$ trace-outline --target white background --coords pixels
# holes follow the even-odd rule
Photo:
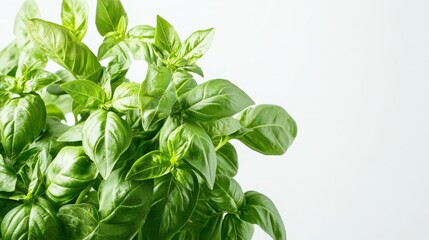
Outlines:
[[[421,0],[313,0],[241,1],[221,0],[212,1],[190,0],[123,0],[132,26],[143,23],[154,25],[156,14],[160,14],[174,25],[183,39],[196,29],[216,27],[216,37],[211,49],[200,62],[208,79],[221,77],[231,80],[251,95],[257,103],[272,103],[284,106],[297,122],[299,127],[298,137],[286,155],[278,157],[266,157],[246,149],[237,143],[241,165],[238,179],[245,190],[255,189],[269,196],[277,205],[284,219],[290,240],[331,240],[428,239],[429,233],[429,149],[428,145],[429,125],[429,2]],[[2,1],[0,20],[0,45],[5,46],[12,38],[13,19],[22,1]],[[59,21],[60,1],[39,0],[44,19]],[[90,32],[84,41],[94,49],[101,41],[91,19]],[[144,76],[143,63],[135,63],[131,72],[131,78],[140,82]],[[270,239],[257,229],[254,240]],[[91,8],[95,11],[95,1],[91,0]]]

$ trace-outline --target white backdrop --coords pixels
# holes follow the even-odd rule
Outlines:
[[[208,79],[217,77],[230,79],[252,96],[257,103],[272,103],[284,106],[297,122],[299,130],[297,139],[286,155],[278,157],[266,157],[246,149],[237,143],[241,165],[238,180],[245,190],[258,190],[273,199],[283,216],[290,240],[331,240],[428,239],[429,233],[429,148],[426,144],[429,133],[429,1],[420,0],[273,0],[269,1],[221,0],[212,1],[190,0],[123,0],[132,26],[139,24],[155,24],[155,17],[158,13],[174,25],[183,39],[194,30],[216,27],[216,37],[211,49],[200,62]],[[13,19],[22,1],[1,1],[0,46],[5,46],[12,38]],[[44,19],[59,21],[60,1],[38,0]],[[93,21],[85,42],[94,49],[101,41]],[[144,76],[141,63],[135,63],[130,78],[141,81]],[[255,240],[270,239],[258,229],[255,234]],[[91,0],[91,8],[95,11],[95,0]]]

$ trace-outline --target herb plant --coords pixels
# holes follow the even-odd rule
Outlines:
[[[229,140],[238,140],[257,152],[268,155],[283,155],[295,138],[297,131],[295,122],[283,108],[275,105],[256,105],[248,95],[228,80],[214,79],[197,84],[196,75],[203,77],[203,72],[196,63],[209,48],[214,34],[214,29],[196,31],[184,41],[180,39],[173,26],[158,15],[155,26],[141,25],[129,28],[127,14],[119,0],[97,0],[96,23],[98,32],[105,38],[95,55],[82,41],[88,26],[88,6],[86,0],[66,0],[62,2],[61,25],[40,19],[40,13],[34,0],[26,0],[16,17],[14,31],[16,39],[0,52],[0,206],[1,238],[5,240],[18,239],[146,239],[162,240],[199,239],[251,239],[254,224],[258,225],[274,239],[281,240],[286,239],[284,224],[273,202],[263,194],[253,191],[244,192],[234,178],[238,169],[237,152]],[[149,64],[143,83],[134,82],[126,76],[132,60],[144,60]],[[49,59],[62,68],[55,72],[45,70]]]

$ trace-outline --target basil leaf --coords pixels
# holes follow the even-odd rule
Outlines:
[[[269,198],[262,194],[254,191],[250,191],[245,193],[246,205],[241,209],[240,218],[252,224],[257,224],[267,233],[275,240],[286,240],[286,231],[283,222],[279,213],[273,202]]]
[[[33,44],[25,46],[22,50],[21,50],[18,62],[18,66],[17,71],[15,75],[17,77],[21,77],[28,78],[29,73],[33,71],[34,70],[39,70],[44,69],[48,61],[47,57],[45,55],[40,49],[36,48],[35,48]]]
[[[85,35],[87,31],[88,25],[88,16],[89,8],[88,4],[86,0],[63,0],[62,3],[61,18],[63,26],[69,29],[73,32],[77,39],[81,40]]]
[[[201,84],[179,97],[179,102],[186,118],[194,120],[207,121],[211,121],[227,117],[230,117],[246,108],[254,103],[252,99],[244,92],[228,80],[214,79]]]
[[[12,71],[16,68],[18,64],[19,54],[19,50],[17,46],[16,40],[8,44],[5,48],[0,51],[0,74],[14,75],[16,74],[10,72]]]
[[[181,46],[181,42],[179,37],[176,31],[172,25],[163,18],[162,17],[158,15],[157,18],[156,28],[155,32],[154,41],[155,39],[154,44],[164,52],[166,52],[166,54],[171,54],[175,53],[179,50]]]
[[[65,232],[64,231],[63,235],[65,239],[78,240],[85,239],[86,236],[90,235],[93,230],[97,227],[99,220],[99,215],[97,209],[93,205],[85,203],[80,204],[71,204],[62,206],[58,211],[57,215],[63,224]]]
[[[173,83],[172,82],[172,75],[170,70],[166,68],[154,67],[149,67],[146,78],[141,85],[140,92],[140,102],[142,111],[142,115],[143,127],[146,131],[152,125],[161,120],[167,118],[171,114],[172,108],[176,101],[176,97]]]
[[[222,226],[222,239],[233,240],[249,240],[253,237],[254,229],[252,225],[239,219],[235,215],[227,214],[224,218]]]
[[[127,34],[127,38],[134,39],[146,42],[152,42],[154,41],[155,33],[155,28],[151,26],[147,25],[139,25],[130,29]]]
[[[86,153],[95,163],[102,177],[105,179],[109,176],[122,154],[126,151],[130,144],[132,139],[131,127],[121,118],[113,112],[102,110],[98,110],[93,112],[86,121],[83,127],[83,132],[82,145]]]
[[[138,182],[125,180],[126,172],[114,171],[105,181],[101,183],[99,193],[99,206],[100,221],[97,227],[87,239],[131,239],[143,226],[152,204],[154,184],[152,180]]]
[[[175,71],[173,77],[173,82],[175,86],[176,92],[176,96],[178,97],[185,93],[194,88],[198,85],[194,78],[193,80],[193,78],[192,75],[184,71]]]
[[[36,2],[33,0],[25,0],[17,15],[15,19],[14,28],[14,32],[16,39],[17,44],[20,49],[24,48],[29,42],[30,40],[26,23],[29,20],[35,18],[40,18],[40,12]]]
[[[120,111],[126,111],[139,109],[140,106],[139,99],[140,84],[131,82],[125,82],[127,83],[123,83],[116,88],[111,102],[113,107],[117,110]]]
[[[0,183],[1,181],[0,188],[0,192],[14,192],[17,180],[17,176],[14,170],[10,167],[6,165],[0,163]]]
[[[207,191],[210,200],[209,201],[210,203],[216,211],[220,212],[237,213],[244,205],[245,201],[245,197],[243,192],[240,186],[234,179],[224,175],[218,175],[217,177],[212,191]]]
[[[295,138],[297,133],[297,127],[295,122],[292,118],[282,107],[274,105],[260,105],[253,108],[246,109],[240,116],[239,119],[243,127],[251,130],[241,136],[237,136],[239,140],[252,149],[263,154],[270,155],[280,155],[285,153]]]
[[[120,1],[121,0],[98,0],[96,10],[96,24],[98,32],[104,37],[107,33],[117,31],[121,20],[121,18],[125,19],[125,29],[128,22],[127,14]]]
[[[187,189],[181,184],[175,181],[172,175],[167,175],[155,180],[154,193],[154,202],[148,216],[149,221],[146,222],[142,230],[145,239],[157,239],[170,240],[185,224],[191,216],[195,208],[199,193],[199,186],[196,178],[189,184],[192,186],[192,190]]]
[[[187,60],[188,60],[189,64],[193,64],[206,53],[210,46],[214,36],[214,28],[209,28],[211,29],[197,31],[193,33],[185,40],[180,49],[178,53],[178,56]]]
[[[2,236],[5,240],[10,239],[59,239],[61,235],[61,227],[60,222],[56,216],[55,211],[48,201],[40,197],[39,197],[30,203],[22,204],[8,212],[1,223],[1,230]]]
[[[104,103],[106,98],[105,94],[103,90],[100,86],[95,83],[88,80],[74,80],[61,84],[61,88],[71,96],[75,102],[82,106],[86,108],[96,108],[100,105]]]
[[[222,236],[222,228],[223,218],[223,214],[218,214],[210,219],[204,228],[201,230],[201,234],[199,235],[199,239],[210,240],[216,240],[223,239]]]
[[[203,122],[201,125],[212,139],[218,137],[231,135],[241,129],[240,121],[232,117],[228,117],[209,122]]]
[[[184,131],[182,137],[185,137],[191,143],[189,148],[185,157],[185,161],[189,163],[197,172],[201,174],[206,181],[209,188],[212,188],[214,184],[217,165],[214,147],[209,137],[205,131],[197,125],[189,124],[184,124]]]
[[[233,145],[229,143],[226,143],[225,145],[221,147],[217,152],[216,150],[217,160],[217,173],[220,174],[226,175],[230,177],[234,177],[237,174],[238,170],[238,158],[237,153]]]
[[[27,22],[28,28],[31,38],[44,52],[48,57],[66,69],[76,77],[74,78],[87,79],[97,82],[102,69],[102,68],[96,56],[92,53],[90,49],[76,38],[71,31],[64,27],[56,24],[38,19],[32,19]]]
[[[119,33],[116,33],[107,35],[103,41],[98,50],[97,56],[99,60],[103,60],[107,58],[115,55],[115,51],[114,48],[122,41],[121,37],[122,38]]]
[[[77,142],[82,141],[82,131],[84,123],[80,123],[71,127],[58,138],[57,141],[62,142]]]
[[[30,94],[23,97],[15,98],[9,101],[7,105],[2,109],[0,119],[0,131],[2,144],[7,155],[11,157],[15,157],[19,155],[24,148],[25,148],[39,136],[41,131],[45,128],[46,118],[46,112],[43,100],[38,95]]]
[[[82,147],[77,147],[67,146],[61,149],[61,150],[47,169],[46,178],[46,194],[48,198],[57,204],[62,205],[68,203],[78,196],[97,175],[97,170],[93,162],[86,156]]]
[[[170,172],[171,168],[170,160],[168,155],[162,152],[158,151],[153,151],[146,154],[135,162],[130,169],[125,179],[130,179],[142,181],[144,180],[157,178],[162,176]]]
[[[24,93],[28,93],[37,91],[41,90],[46,87],[61,80],[57,75],[44,70],[34,70],[29,73],[26,77],[27,77],[27,81],[25,82],[23,91]]]

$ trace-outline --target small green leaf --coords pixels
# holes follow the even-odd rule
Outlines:
[[[85,203],[80,204],[71,204],[62,206],[58,211],[57,215],[63,224],[65,232],[63,234],[69,239],[77,240],[80,239],[85,239],[86,236],[90,235],[93,230],[97,227],[99,220],[99,215],[97,209],[93,205]]]
[[[154,44],[168,54],[173,54],[179,51],[179,50],[181,46],[181,42],[179,37],[176,31],[172,25],[163,18],[162,17],[158,15],[157,20],[155,34],[154,38],[155,38]]]
[[[63,0],[62,3],[61,18],[63,26],[71,30],[77,38],[77,39],[81,40],[85,35],[87,31],[88,23],[89,6],[86,0]]]
[[[86,153],[95,163],[102,177],[105,179],[109,176],[121,156],[129,147],[132,139],[131,127],[121,118],[117,114],[113,112],[102,110],[97,110],[89,116],[84,125],[82,130],[83,134],[82,145]]]
[[[0,164],[0,183],[1,181],[0,188],[0,192],[14,192],[17,180],[17,176],[14,170],[10,167],[1,163]]]
[[[140,181],[157,178],[162,176],[170,172],[171,168],[170,160],[168,155],[162,152],[158,151],[153,151],[146,154],[135,162],[130,169],[125,179],[131,179]]]
[[[65,83],[61,85],[61,88],[71,96],[75,102],[87,108],[97,108],[99,105],[104,103],[106,98],[105,94],[103,90],[100,86],[93,82],[88,80],[74,80]]]
[[[43,51],[48,57],[66,69],[77,78],[91,80],[95,82],[98,81],[99,76],[101,73],[102,68],[97,58],[86,45],[79,41],[73,33],[68,29],[60,25],[38,19],[32,19],[27,22],[28,29],[32,39]]]
[[[14,72],[12,75],[11,71],[17,67],[19,58],[19,50],[17,46],[16,40],[7,45],[5,48],[0,51],[0,74],[9,75],[15,76]]]
[[[286,240],[286,231],[283,222],[279,213],[273,202],[269,198],[262,194],[254,191],[250,191],[245,193],[246,204],[241,210],[240,216],[243,220],[253,224],[257,224],[267,233],[275,240]]]
[[[240,121],[232,117],[228,117],[209,122],[204,122],[201,124],[207,133],[212,139],[218,137],[227,136],[231,135],[241,129]]]
[[[179,51],[178,56],[187,60],[188,60],[189,64],[193,64],[206,53],[210,46],[214,36],[214,30],[215,29],[211,28],[206,30],[200,30],[193,33],[185,40],[181,47]]]
[[[243,127],[249,130],[246,134],[237,137],[239,140],[252,149],[263,154],[270,155],[280,155],[285,153],[297,135],[297,126],[295,122],[292,118],[282,107],[274,105],[260,105],[253,108],[246,109],[240,116],[239,119]]]
[[[125,18],[125,29],[128,22],[127,14],[120,1],[121,0],[98,0],[96,10],[96,23],[97,29],[102,36],[105,36],[107,33],[117,31],[118,29],[118,25],[120,24],[121,18]]]
[[[226,175],[230,177],[234,177],[237,174],[238,170],[238,164],[239,166],[237,153],[233,145],[229,143],[227,143],[219,149],[216,153],[217,157],[217,173]]]
[[[206,225],[201,231],[200,236],[199,234],[199,239],[210,240],[214,240],[225,239],[223,238],[222,237],[222,230],[223,218],[223,214],[218,214],[211,218]]]
[[[145,42],[152,42],[154,41],[155,33],[155,28],[151,26],[147,25],[139,25],[132,28],[128,31],[127,36],[128,38],[133,39],[139,40]]]
[[[23,91],[24,93],[28,93],[38,91],[43,89],[44,88],[61,80],[59,76],[50,72],[43,70],[34,70],[29,73],[26,77],[27,77],[27,81],[25,82]]]
[[[84,123],[80,123],[73,126],[68,130],[61,135],[57,140],[57,141],[62,142],[77,142],[82,141],[82,131]]]
[[[231,240],[251,240],[252,237],[254,232],[254,229],[252,225],[246,222],[241,220],[234,215],[230,214],[227,214],[224,218],[222,226],[222,239]]]
[[[119,111],[126,111],[139,109],[140,105],[139,98],[140,84],[131,82],[125,82],[120,85],[116,88],[111,102],[114,108]]]
[[[228,80],[216,79],[205,82],[201,84],[179,97],[179,102],[181,103],[181,107],[185,115],[188,119],[204,121],[211,121],[227,117],[230,117],[246,108],[254,103],[252,99],[244,92]]]

